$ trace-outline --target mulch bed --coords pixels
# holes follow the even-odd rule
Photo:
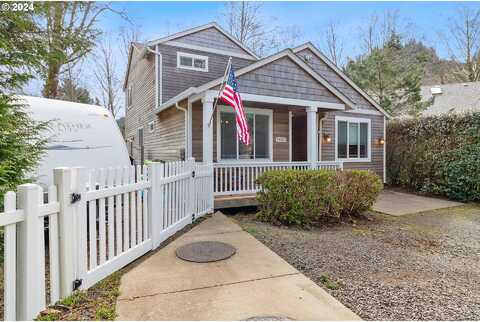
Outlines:
[[[296,228],[279,227],[255,221],[255,214],[240,214],[233,216],[245,229],[299,270],[364,319],[373,320],[480,320],[480,231],[480,205],[464,206],[399,217],[394,217],[373,213],[368,213],[364,219],[307,230]]]

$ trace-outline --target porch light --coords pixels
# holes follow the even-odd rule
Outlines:
[[[326,134],[323,136],[324,142],[325,143],[331,143],[331,139],[330,135]]]
[[[385,144],[385,139],[383,138],[379,138],[378,140],[378,144],[383,145]]]

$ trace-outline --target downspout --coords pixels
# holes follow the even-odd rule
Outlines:
[[[156,95],[155,104],[155,110],[159,107],[162,100],[162,92],[161,85],[162,71],[161,73],[162,65],[162,55],[161,53],[157,51],[159,46],[155,46],[155,50],[153,50],[147,46],[146,51],[150,52],[154,54],[155,54],[155,91]]]
[[[184,142],[185,142],[184,146],[185,156],[185,160],[186,160],[192,156],[186,154],[188,154],[188,130],[189,132],[188,125],[188,110],[180,106],[178,102],[177,103],[176,101],[175,106],[178,110],[183,111],[185,116],[184,117],[185,126],[184,137]]]

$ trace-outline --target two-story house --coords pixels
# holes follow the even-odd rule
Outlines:
[[[260,164],[334,162],[343,163],[343,168],[370,169],[385,179],[385,127],[388,114],[314,46],[309,42],[295,48],[286,49],[268,57],[260,58],[214,22],[142,44],[132,43],[124,86],[127,101],[125,131],[132,157],[139,160],[140,145],[143,143],[145,160],[168,161],[193,157],[198,161],[213,162],[217,167],[222,164],[246,166],[249,176],[252,165]],[[247,114],[252,140],[251,146],[245,146],[237,140],[233,109],[219,102],[217,109],[212,111],[230,56],[236,72],[239,88]],[[232,177],[239,176],[240,170],[236,167]]]

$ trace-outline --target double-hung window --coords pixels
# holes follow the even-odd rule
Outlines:
[[[336,159],[342,161],[364,162],[363,161],[369,162],[371,158],[371,124],[369,119],[345,117],[336,116],[335,120],[336,124]]]
[[[251,137],[251,144],[247,146],[239,140],[236,126],[235,113],[231,107],[220,106],[218,115],[218,147],[221,160],[272,160],[272,111],[265,109],[245,109],[246,114]]]
[[[208,57],[194,54],[179,52],[177,52],[177,67],[179,68],[199,71],[208,72]]]

